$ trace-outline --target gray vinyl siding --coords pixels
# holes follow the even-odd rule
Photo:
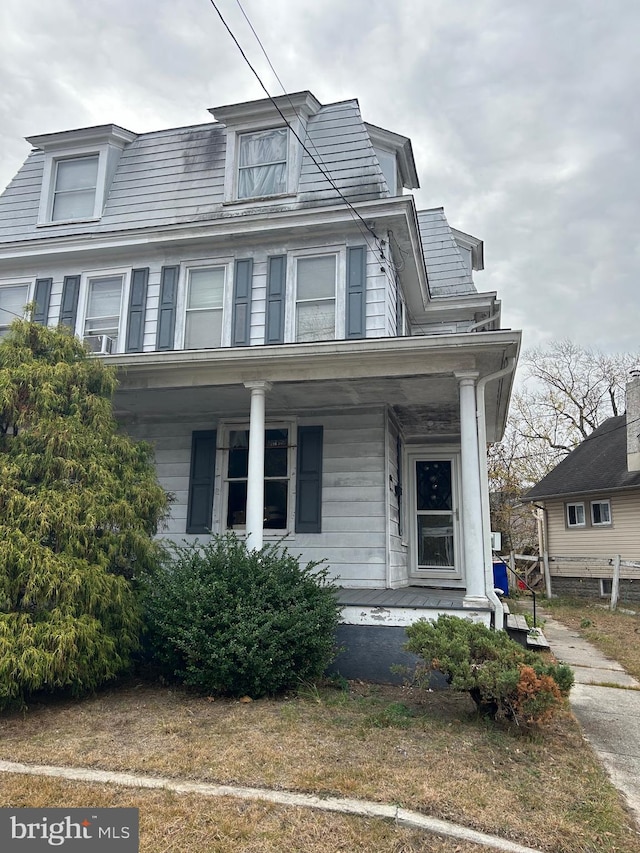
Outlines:
[[[565,501],[546,501],[548,524],[548,546],[550,556],[602,558],[608,560],[619,554],[623,560],[640,562],[640,490],[594,496],[570,498],[571,503],[584,502],[586,516],[590,516],[590,502],[597,499],[610,500],[612,523],[611,527],[568,528],[565,523]],[[611,577],[613,568],[606,565],[597,566],[570,561],[552,565],[551,574],[561,576]],[[622,567],[620,577],[640,577],[640,570]]]
[[[97,271],[122,270],[144,267],[149,267],[143,341],[143,351],[150,352],[156,349],[161,272],[162,266],[181,266],[179,292],[185,287],[183,267],[195,261],[228,262],[238,258],[249,258],[253,260],[252,294],[250,320],[250,346],[264,345],[265,336],[267,264],[269,255],[293,255],[300,251],[316,251],[320,254],[339,245],[344,254],[350,245],[362,245],[361,241],[346,241],[341,244],[334,241],[322,242],[315,239],[300,240],[283,244],[258,246],[250,250],[239,248],[234,253],[223,247],[209,257],[200,249],[189,255],[169,252],[145,253],[132,250],[129,255],[121,254],[115,262],[110,254],[103,251],[81,261],[60,262],[57,258],[48,262],[38,258],[38,266],[2,271],[2,281],[9,280],[15,276],[52,277],[52,284],[48,318],[49,324],[55,326],[59,322],[63,282],[65,275],[90,274]],[[388,280],[381,272],[373,254],[367,247],[366,282],[366,313],[365,336],[369,338],[393,335],[396,329],[389,329],[386,307]],[[340,316],[338,324],[339,337],[345,337],[345,318]],[[291,301],[293,294],[294,281],[286,280],[286,291]],[[344,290],[346,286],[345,280],[338,280],[338,287]],[[126,326],[126,316],[121,321],[121,336]],[[231,325],[230,315],[224,319],[225,324]],[[182,316],[177,316],[177,326],[182,322]],[[233,262],[229,268],[229,275],[233,274]]]
[[[226,133],[223,124],[212,123],[142,134],[125,146],[110,184],[106,189],[106,200],[100,221],[57,225],[41,228],[36,227],[43,173],[44,153],[33,150],[14,179],[0,197],[0,243],[18,240],[45,240],[50,237],[198,223],[238,215],[238,209],[223,206]],[[308,122],[297,193],[291,200],[277,199],[279,209],[334,204],[340,197],[335,186],[351,203],[389,196],[383,176],[356,100],[325,106]],[[331,176],[330,182],[317,165]]]
[[[323,414],[299,420],[298,425],[322,425],[324,429],[322,491],[322,532],[317,534],[292,534],[286,537],[285,544],[304,561],[325,560],[332,576],[342,587],[386,587],[385,482],[385,411],[381,408],[347,413]],[[193,541],[199,537],[185,534],[186,526],[192,430],[214,429],[217,423],[199,421],[195,422],[154,423],[130,425],[127,430],[134,438],[148,440],[155,449],[157,470],[161,485],[174,496],[166,527],[159,535],[175,541]],[[214,520],[221,517],[222,472],[217,470],[214,497]]]
[[[471,274],[464,260],[442,209],[442,208],[418,211],[418,221],[425,259],[430,292],[432,297],[451,296],[476,293]]]

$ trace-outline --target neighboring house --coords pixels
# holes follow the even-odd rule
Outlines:
[[[38,322],[66,325],[119,370],[120,386],[115,398],[116,416],[132,436],[154,443],[160,481],[175,497],[165,536],[183,541],[235,529],[253,547],[282,539],[304,560],[325,559],[341,587],[345,624],[400,627],[424,614],[460,611],[489,624],[496,603],[491,575],[485,445],[502,437],[521,333],[500,329],[500,303],[493,292],[477,293],[472,271],[483,268],[483,242],[450,227],[441,208],[417,212],[411,195],[402,192],[419,186],[409,138],[363,122],[356,99],[322,106],[310,92],[270,99],[213,108],[214,123],[136,135],[114,124],[29,137],[34,150],[0,199],[0,333],[28,301],[35,301]]]
[[[635,370],[627,387],[627,409],[625,415],[609,418],[535,486],[522,499],[536,504],[541,515],[542,542],[541,549],[549,555],[552,593],[610,596],[616,556],[620,558],[620,599],[640,600],[640,372]]]

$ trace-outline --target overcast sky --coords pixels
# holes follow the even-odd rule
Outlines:
[[[287,91],[310,89],[322,103],[357,97],[365,120],[411,138],[421,185],[416,193],[418,208],[443,206],[451,225],[485,240],[485,270],[475,276],[478,290],[497,290],[503,305],[503,326],[523,329],[525,348],[564,337],[609,351],[639,351],[640,339],[640,0],[240,0]],[[201,123],[210,119],[207,108],[265,96],[208,0],[2,0],[0,7],[0,185],[8,183],[28,154],[27,135],[113,122],[136,132]],[[272,95],[282,92],[235,0],[215,0]]]

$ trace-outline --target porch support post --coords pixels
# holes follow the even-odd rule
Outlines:
[[[271,383],[264,381],[244,382],[245,387],[251,391],[249,434],[248,470],[247,485],[246,520],[246,543],[249,550],[260,550],[263,545],[264,495],[265,418],[265,394],[271,387]]]
[[[461,452],[463,548],[466,582],[466,592],[463,605],[470,608],[490,606],[485,588],[484,544],[483,531],[482,500],[477,422],[476,397],[476,381],[480,374],[474,371],[456,372],[455,376],[459,383],[460,399]]]

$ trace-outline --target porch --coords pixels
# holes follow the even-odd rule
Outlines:
[[[337,598],[342,608],[342,617],[336,633],[337,644],[340,651],[328,671],[349,679],[361,679],[382,683],[404,683],[405,675],[393,671],[393,667],[402,666],[411,671],[417,662],[417,657],[403,650],[406,639],[406,627],[421,619],[435,620],[442,614],[454,615],[491,626],[493,611],[489,606],[471,608],[464,605],[465,590],[409,586],[395,589],[339,588]]]

